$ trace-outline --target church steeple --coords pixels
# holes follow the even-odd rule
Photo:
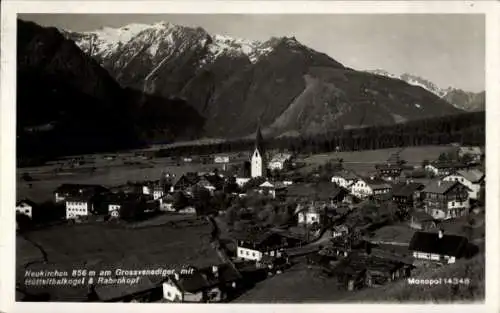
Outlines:
[[[261,124],[259,119],[256,133],[255,144],[254,150],[252,154],[251,161],[251,177],[256,177],[265,176],[267,165],[265,157],[265,154],[263,142],[263,137],[261,131]]]
[[[260,120],[259,120],[257,128],[255,142],[255,146],[254,148],[258,150],[261,156],[263,156],[264,151],[263,142],[264,141],[263,138],[261,131],[261,125]]]

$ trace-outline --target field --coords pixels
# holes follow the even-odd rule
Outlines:
[[[421,165],[422,161],[426,159],[430,161],[437,159],[441,153],[450,151],[451,146],[421,146],[419,147],[415,147],[397,148],[359,151],[334,152],[323,154],[318,154],[308,157],[303,161],[308,165],[303,170],[307,171],[316,166],[327,163],[328,161],[338,159],[343,159],[343,164],[345,168],[361,173],[367,173],[375,170],[375,165],[385,162],[393,153],[400,152],[400,159],[407,161],[407,165]]]
[[[137,164],[126,164],[127,160],[132,160],[133,156],[122,156],[122,159],[104,162],[98,161],[75,168],[62,167],[62,163],[38,167],[24,168],[18,170],[17,177],[17,199],[28,198],[36,202],[41,202],[49,200],[53,197],[53,191],[60,185],[64,183],[91,184],[99,184],[108,187],[124,184],[128,181],[156,180],[160,179],[162,172],[168,172],[177,175],[181,175],[186,172],[206,170],[216,167],[215,165],[189,164],[183,164],[179,166],[171,165],[167,159],[160,159],[135,161]],[[23,181],[21,178],[24,173],[28,173],[34,180],[29,182]],[[91,170],[92,166],[96,169],[92,172]],[[56,171],[57,168],[63,168],[60,170]]]
[[[35,264],[39,268],[54,268],[60,270],[87,269],[104,264],[110,265],[105,268],[115,268],[114,264],[119,264],[125,260],[137,260],[131,269],[154,269],[160,267],[166,269],[181,268],[187,265],[200,266],[206,266],[220,262],[217,254],[210,244],[210,225],[177,228],[172,228],[164,226],[132,229],[128,229],[118,225],[92,224],[81,224],[77,225],[62,225],[26,233],[25,237],[18,235],[16,241],[16,276],[20,279],[24,276],[25,269],[30,263],[43,261],[44,252],[48,260],[47,264]],[[65,288],[50,289],[59,300],[68,301],[78,293],[83,291],[73,288]]]
[[[346,296],[347,292],[339,288],[335,278],[328,278],[320,276],[318,269],[310,269],[305,265],[296,265],[296,266],[282,273],[258,283],[253,289],[247,292],[234,301],[236,303],[307,303],[333,302],[339,302],[339,299]]]

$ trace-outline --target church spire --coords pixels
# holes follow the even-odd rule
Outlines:
[[[255,143],[255,149],[257,149],[262,156],[264,152],[263,149],[263,137],[261,131],[261,123],[259,118],[256,134]]]

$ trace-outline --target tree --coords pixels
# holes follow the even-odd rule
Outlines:
[[[192,203],[196,209],[197,215],[205,215],[210,213],[214,210],[211,206],[211,195],[209,191],[205,188],[203,187],[196,187],[193,191],[193,196]]]
[[[431,163],[429,161],[428,159],[424,159],[422,162],[422,167],[424,168]]]
[[[471,163],[474,159],[472,155],[468,153],[467,153],[462,156],[461,161],[462,162],[466,164],[467,164]]]
[[[184,208],[189,205],[189,200],[183,192],[176,192],[173,196],[173,203],[172,205],[175,210],[178,211]]]

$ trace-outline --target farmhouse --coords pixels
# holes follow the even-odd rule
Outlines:
[[[345,188],[350,188],[350,186],[358,180],[359,176],[353,172],[344,170],[332,176],[331,181],[333,183],[334,183],[339,186]]]
[[[445,263],[455,263],[456,259],[463,257],[465,255],[468,244],[467,238],[455,235],[445,235],[441,229],[438,233],[422,232],[416,232],[413,236],[410,242],[409,249],[412,253],[415,259]]]
[[[266,180],[265,182],[260,185],[258,190],[260,194],[261,193],[270,195],[274,198],[276,198],[277,194],[280,195],[284,195],[286,192],[286,187],[283,183],[277,182],[271,183],[270,181]]]
[[[109,190],[103,186],[97,185],[70,184],[62,184],[54,191],[54,195],[56,203],[65,201],[66,197],[76,196],[89,195],[93,196],[96,195],[101,195],[107,193]]]
[[[274,155],[270,161],[269,160],[268,168],[271,170],[282,170],[286,168],[291,159],[292,155],[287,153],[279,153],[275,155]]]
[[[445,162],[436,162],[438,163],[433,163],[425,165],[425,170],[429,172],[430,172],[436,176],[444,176],[449,175],[454,171],[466,169],[467,166],[461,163]]]
[[[423,190],[424,203],[423,205],[425,212],[433,217],[433,218],[441,220],[463,216],[468,214],[470,206],[469,201],[469,189],[465,186],[458,182],[436,180],[427,185]]]
[[[18,201],[16,205],[16,213],[25,215],[31,218],[33,218],[33,210],[36,206],[36,204],[32,201],[28,199],[23,200],[19,201]]]
[[[198,183],[200,179],[198,173],[194,172],[188,172],[179,177],[176,181],[173,182],[174,191],[185,190],[192,187]]]
[[[349,232],[348,227],[344,225],[337,225],[339,226],[334,226],[332,230],[332,237],[334,238],[346,236],[350,233]]]
[[[356,253],[343,260],[334,269],[334,273],[337,278],[339,283],[344,286],[347,290],[351,291],[356,289],[360,289],[364,287],[372,287],[379,286],[398,279],[410,276],[413,266],[409,264],[400,261],[396,261],[375,256],[362,254],[363,253]]]
[[[464,185],[470,189],[469,194],[469,198],[476,200],[479,198],[479,194],[482,187],[484,187],[485,179],[485,174],[481,171],[474,169],[469,170],[460,170],[447,176],[442,179],[445,181],[452,181],[459,182]]]
[[[367,178],[361,178],[356,181],[351,187],[351,193],[357,197],[362,198],[366,198],[370,196],[376,197],[384,194],[388,194],[391,190],[391,186],[384,181],[376,178],[372,176],[373,177]]]
[[[169,302],[190,302],[195,303],[220,302],[226,300],[231,295],[231,291],[235,290],[238,286],[242,278],[241,275],[235,267],[230,264],[222,264],[194,270],[193,273],[175,273],[169,276],[167,280],[163,283],[163,298]]]
[[[424,184],[407,181],[402,183],[394,184],[392,188],[392,200],[397,204],[399,208],[405,209],[407,211],[418,207],[422,200],[421,196],[421,192],[425,186]]]
[[[391,181],[396,179],[396,178],[400,177],[403,170],[403,167],[399,165],[395,164],[383,164],[377,166],[377,171],[379,176],[384,179]]]
[[[303,206],[299,204],[300,208],[296,209],[298,210],[298,224],[301,225],[307,225],[318,224],[322,222],[325,217],[325,208],[320,208],[316,207],[313,202],[313,204],[307,206]]]
[[[249,233],[241,235],[237,235],[237,258],[242,259],[256,261],[260,261],[264,255],[268,255],[272,257],[280,257],[284,248],[292,247],[299,241],[289,237],[285,237],[273,232],[267,232],[265,233]]]

